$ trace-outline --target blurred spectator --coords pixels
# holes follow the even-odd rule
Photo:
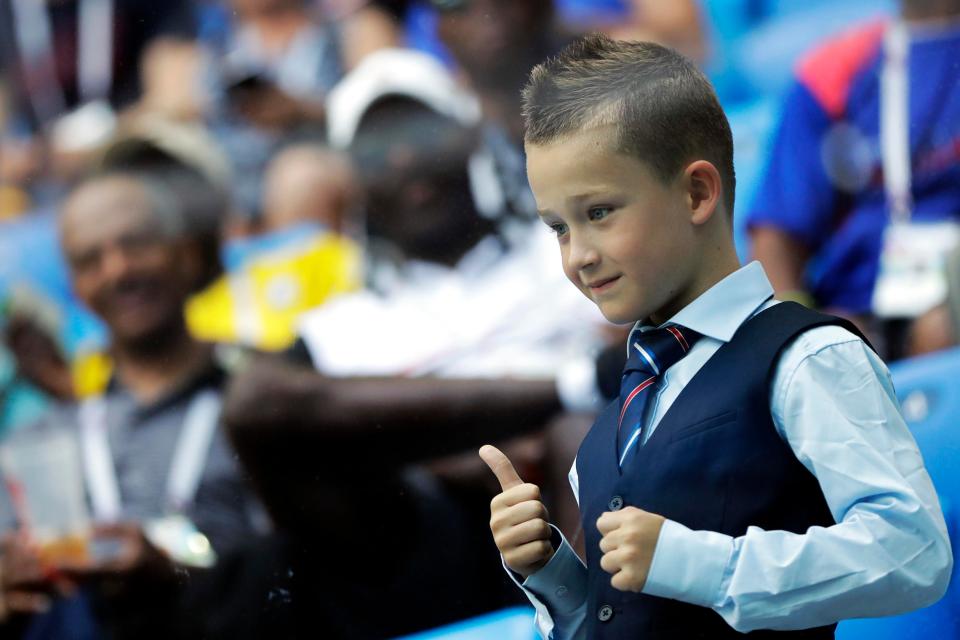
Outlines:
[[[307,0],[229,0],[229,7],[234,11],[228,20],[229,30],[221,50],[215,50],[210,81],[217,85],[221,99],[212,115],[213,131],[231,162],[234,176],[233,197],[239,216],[234,227],[249,232],[261,221],[262,178],[269,160],[284,144],[293,139],[322,139],[325,95],[343,74],[338,35],[333,26],[319,21]]]
[[[884,234],[896,203],[889,201],[880,133],[881,73],[884,63],[884,38],[890,24],[879,22],[862,26],[822,45],[802,61],[786,102],[764,182],[748,216],[755,255],[762,261],[780,297],[794,297],[839,313],[865,319],[870,313]],[[960,3],[955,0],[901,0],[901,15],[908,33],[909,163],[912,176],[912,220],[920,222],[955,220],[960,212],[960,157],[957,152],[960,135],[960,86],[956,62],[960,53]]]
[[[70,365],[78,343],[91,337],[90,329],[96,332],[95,322],[73,297],[70,291],[65,264],[60,253],[55,212],[35,212],[19,220],[0,223],[0,332],[6,348],[4,356],[11,360],[11,396],[3,399],[17,405],[18,389],[24,389],[28,398],[34,399],[26,405],[35,408],[37,398],[50,397],[66,400],[75,397]],[[13,419],[13,426],[22,426],[18,417],[21,411],[14,411],[8,418]]]
[[[471,159],[470,172],[480,211],[508,229],[518,220],[535,219],[536,207],[526,181],[520,95],[530,70],[537,63],[558,51],[568,38],[559,25],[554,0],[529,0],[522,2],[507,0],[429,0],[437,14],[436,31],[440,41],[479,99],[483,116],[480,147]],[[637,0],[633,2],[619,2],[617,23],[577,23],[576,28],[606,28],[622,37],[641,37],[677,46],[696,59],[703,59],[703,39],[697,7],[692,0],[671,3]],[[520,224],[516,232],[521,238],[525,231]],[[596,18],[597,7],[590,8]]]
[[[16,371],[16,363],[5,348],[0,347],[0,441],[15,429],[29,422],[33,422],[44,412],[47,405],[47,397],[17,376]]]
[[[341,38],[342,56],[345,70],[352,70],[368,55],[376,50],[401,46],[403,38],[401,27],[411,0],[315,0],[328,20],[338,23],[342,34]]]
[[[705,62],[706,46],[699,4],[696,0],[675,0],[669,3],[658,0],[557,0],[556,4],[565,26],[578,32],[601,30],[616,39],[653,41],[673,48],[701,65]]]
[[[458,67],[464,72],[471,87],[480,98],[485,118],[503,128],[513,142],[521,142],[523,136],[519,92],[524,85],[531,68],[545,57],[556,52],[563,43],[554,21],[553,0],[531,0],[527,2],[512,2],[508,0],[431,0],[438,13],[437,29],[440,40],[451,52]]]
[[[471,173],[478,192],[484,197],[479,206],[487,216],[532,220],[536,209],[526,179],[524,162],[520,93],[532,66],[558,51],[565,39],[555,26],[553,0],[530,0],[526,2],[513,2],[509,0],[430,0],[438,14],[437,33],[442,44],[448,49],[481,103],[483,118],[481,133],[482,147],[471,163]]]
[[[341,154],[316,145],[296,144],[281,151],[267,167],[262,224],[257,235],[232,241],[225,249],[231,271],[193,298],[187,305],[188,324],[194,336],[203,340],[240,344],[274,352],[290,347],[296,336],[296,322],[302,312],[321,306],[329,297],[359,288],[362,279],[361,251],[355,242],[339,232],[356,223],[359,195],[352,166]]]
[[[201,120],[208,115],[213,106],[213,89],[205,80],[210,62],[208,54],[195,40],[169,37],[154,39],[144,50],[140,65],[142,91],[139,101],[129,110],[138,115],[149,114],[170,120],[192,122]]]
[[[142,53],[154,39],[167,36],[192,37],[194,30],[193,3],[188,0],[173,0],[159,4],[143,0],[0,0],[0,77],[7,81],[11,105],[8,125],[0,138],[0,157],[9,156],[8,168],[16,167],[13,186],[28,196],[24,210],[49,207],[62,195],[62,186],[78,178],[91,158],[112,135],[117,113],[134,103],[140,96],[139,66]]]
[[[143,171],[164,182],[169,193],[179,201],[187,231],[201,245],[204,261],[196,287],[199,291],[210,284],[222,274],[221,249],[221,236],[232,206],[229,196],[230,171],[227,160],[205,128],[196,124],[177,122],[152,114],[146,114],[128,121],[97,161],[101,170],[124,170]]]
[[[19,123],[37,131],[64,113],[93,101],[105,101],[118,110],[138,99],[140,91],[138,67],[143,50],[153,38],[170,34],[189,36],[194,32],[192,3],[186,0],[172,0],[159,4],[145,0],[59,0],[55,2],[38,2],[23,0],[1,0],[0,5],[0,70],[11,78]]]
[[[19,376],[52,398],[65,401],[74,399],[75,393],[69,365],[54,336],[58,335],[55,329],[47,326],[27,310],[18,305],[7,311],[9,315],[5,329],[6,344],[14,360]]]
[[[233,226],[238,230],[254,228],[260,223],[261,182],[268,160],[285,145],[297,141],[323,141],[326,95],[345,73],[373,50],[399,44],[399,26],[394,16],[378,3],[347,0],[229,0],[234,13],[225,19],[228,31],[221,44],[207,42],[217,56],[212,67],[223,98],[214,116],[215,129],[233,164],[236,178],[234,198],[247,223]]]
[[[5,341],[0,346],[0,441],[15,429],[34,422],[46,411],[51,398],[69,399],[73,397],[73,387],[66,359],[58,344],[51,336],[53,332],[41,327],[50,318],[45,312],[50,306],[24,288],[10,293],[0,308],[0,323],[3,327]]]
[[[63,313],[56,303],[38,289],[24,282],[17,282],[5,292],[0,318],[5,348],[4,355],[11,359],[18,379],[51,398],[66,401],[75,398],[69,365],[60,341],[62,335]]]
[[[343,232],[351,214],[358,215],[360,207],[360,193],[350,160],[339,153],[316,145],[299,144],[288,147],[274,157],[265,176],[263,215],[263,229],[267,232],[276,231],[305,223],[318,224],[335,232]]]
[[[61,224],[62,241],[77,294],[110,328],[114,374],[105,392],[79,404],[62,405],[38,424],[15,435],[35,441],[65,433],[81,441],[89,500],[98,526],[94,534],[101,545],[110,540],[115,551],[48,565],[38,563],[35,545],[21,543],[27,528],[16,538],[7,537],[0,563],[5,567],[39,566],[44,577],[55,571],[61,592],[65,583],[78,585],[91,600],[96,622],[112,638],[169,637],[178,621],[171,615],[191,566],[206,565],[212,558],[200,548],[186,554],[181,546],[195,525],[218,553],[230,551],[255,529],[255,506],[218,422],[220,390],[226,377],[210,346],[189,337],[183,315],[183,303],[201,280],[206,265],[202,248],[190,234],[179,202],[166,191],[167,184],[143,173],[112,170],[85,181],[73,191],[64,206]],[[16,614],[39,610],[34,599],[22,611],[8,610],[7,625],[31,625],[38,637],[61,637],[78,619],[57,614],[59,606],[76,608],[76,601],[54,600],[51,614],[31,619]],[[49,580],[28,571],[19,583],[8,575],[3,585],[5,593],[25,591],[44,598],[53,588]],[[14,513],[3,515],[3,530],[12,531]],[[159,532],[177,530],[173,544]]]
[[[97,157],[95,164],[102,171],[135,171],[149,174],[152,180],[162,183],[170,198],[175,199],[185,226],[184,233],[192,238],[203,258],[198,267],[194,291],[201,292],[220,279],[223,273],[221,257],[221,231],[228,213],[229,203],[227,192],[228,168],[211,140],[199,126],[173,122],[155,116],[142,114],[136,118],[126,121],[121,132]],[[112,363],[101,339],[82,342],[72,355],[71,367],[75,395],[81,398],[101,393],[110,379]],[[188,326],[195,338],[204,336],[202,326],[188,316]],[[204,322],[226,322],[218,316]],[[230,314],[230,307],[215,311]]]
[[[226,49],[225,67],[233,82],[230,88],[238,98],[243,100],[242,108],[253,120],[267,124],[284,124],[283,110],[308,110],[312,107],[319,109],[325,95],[343,75],[339,35],[332,23],[321,23],[306,0],[230,0],[236,22]],[[296,113],[291,113],[287,118],[294,118]]]
[[[475,130],[480,121],[469,95],[457,88],[443,68],[424,54],[394,49],[373,54],[339,86],[331,99],[330,118],[331,140],[349,145],[360,170],[367,201],[367,224],[374,261],[368,292],[343,297],[304,319],[301,331],[319,369],[335,375],[385,374],[504,375],[545,375],[579,349],[596,345],[594,330],[606,325],[555,269],[556,242],[539,222],[526,224],[524,237],[509,245],[500,238],[494,225],[480,213],[468,165],[478,143]],[[378,323],[391,316],[393,330],[406,338],[386,355],[367,340],[360,323]]]

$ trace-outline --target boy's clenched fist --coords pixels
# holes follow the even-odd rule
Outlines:
[[[611,575],[611,586],[622,591],[640,592],[645,585],[662,525],[665,519],[660,515],[649,513],[634,507],[627,507],[619,511],[603,513],[597,521],[597,527],[603,537],[600,542],[600,548],[603,553],[600,564],[602,569]]]

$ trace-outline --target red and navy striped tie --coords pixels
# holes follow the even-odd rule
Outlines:
[[[629,453],[639,445],[646,405],[656,383],[665,372],[688,353],[701,335],[689,329],[676,326],[670,326],[642,332],[634,332],[630,337],[629,354],[623,373],[620,395],[620,411],[618,425],[618,464],[623,467]]]

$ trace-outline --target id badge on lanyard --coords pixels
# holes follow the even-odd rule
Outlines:
[[[909,35],[904,24],[895,21],[887,30],[884,40],[884,60],[881,79],[880,131],[885,190],[890,211],[890,222],[884,232],[878,275],[874,290],[872,308],[879,318],[911,318],[919,316],[945,300],[947,292],[946,265],[948,255],[960,242],[960,226],[955,221],[917,222],[912,220],[911,172],[909,138],[909,84],[908,77]]]
[[[173,455],[165,492],[166,514],[143,523],[144,533],[153,545],[163,550],[179,563],[190,566],[209,567],[215,563],[216,555],[208,540],[184,514],[184,510],[194,499],[217,427],[221,409],[221,400],[217,393],[209,391],[197,394],[188,407]],[[91,398],[81,405],[79,415],[84,475],[92,503],[95,519],[102,523],[117,522],[122,516],[122,506],[115,466],[108,439],[106,405],[102,398]]]

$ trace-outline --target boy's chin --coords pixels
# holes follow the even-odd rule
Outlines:
[[[598,309],[607,321],[613,324],[621,325],[632,324],[636,322],[642,316],[637,316],[633,310],[629,309],[613,304],[597,302]]]

